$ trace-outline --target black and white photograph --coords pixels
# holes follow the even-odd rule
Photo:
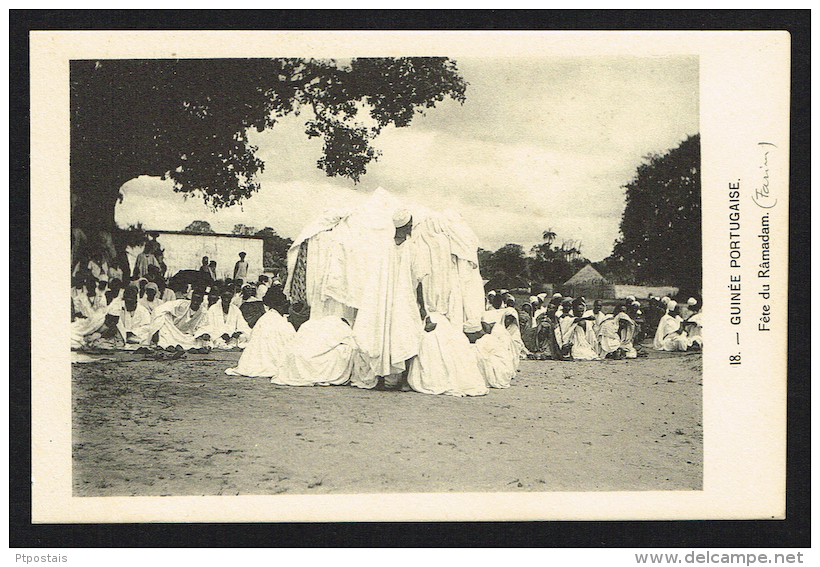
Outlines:
[[[640,496],[691,498],[674,513],[698,517],[698,504],[710,500],[704,442],[709,381],[750,363],[753,338],[786,335],[772,311],[785,306],[785,285],[765,279],[783,271],[768,248],[779,196],[732,176],[707,192],[702,154],[704,59],[699,49],[621,49],[572,49],[572,42],[552,37],[563,49],[499,50],[477,55],[476,36],[459,37],[463,49],[422,38],[418,52],[407,46],[411,38],[354,56],[343,41],[327,41],[305,56],[285,56],[272,33],[269,53],[209,55],[168,44],[139,57],[105,49],[66,58],[67,96],[68,210],[63,212],[70,294],[67,400],[60,403],[71,424],[62,439],[71,503],[113,507],[107,521],[120,521],[122,508],[159,497],[217,497],[224,510],[235,497],[260,497],[275,510],[288,504],[287,518],[346,518],[344,509],[323,515],[324,500],[308,499],[300,517],[287,497],[384,497],[372,519],[463,518],[473,513],[449,509],[485,497],[515,498],[497,513],[512,518],[551,517],[550,498],[629,499],[626,515],[650,514]],[[779,139],[761,137],[749,151],[774,173],[788,156]],[[389,498],[424,494],[425,510],[386,509]],[[704,224],[706,202],[720,202],[719,237]],[[518,511],[513,503],[543,497],[541,509]],[[785,374],[773,376],[772,388],[785,387]],[[717,258],[728,275],[708,268]]]

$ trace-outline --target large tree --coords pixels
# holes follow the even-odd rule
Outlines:
[[[664,154],[650,155],[638,168],[635,178],[626,187],[626,204],[620,227],[621,235],[615,244],[612,256],[605,261],[607,265],[617,269],[638,282],[678,286],[689,293],[697,293],[701,288],[702,265],[701,208],[700,149],[699,134],[689,137],[677,147]]]
[[[91,238],[95,233],[115,231],[114,211],[123,183],[142,175],[170,178],[177,192],[200,195],[214,208],[236,204],[251,196],[260,187],[256,175],[265,168],[248,139],[249,130],[263,131],[288,114],[306,113],[306,135],[323,138],[324,146],[316,164],[330,176],[345,176],[357,182],[378,154],[370,142],[390,123],[400,128],[409,125],[414,115],[449,97],[464,102],[466,85],[452,60],[439,58],[357,58],[343,65],[331,60],[298,59],[134,60],[80,60],[70,62],[71,140],[71,217],[73,234]],[[360,109],[367,109],[370,125],[357,120]]]

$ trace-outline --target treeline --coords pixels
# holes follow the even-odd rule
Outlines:
[[[563,240],[560,246],[553,243],[558,235],[549,229],[543,232],[544,243],[533,246],[527,254],[521,244],[507,244],[494,252],[479,249],[479,261],[482,278],[489,280],[488,286],[494,288],[516,289],[520,288],[535,289],[544,283],[562,284],[590,261],[581,254],[581,241]]]
[[[700,136],[692,135],[667,153],[647,155],[632,181],[624,186],[626,203],[620,226],[620,232],[610,256],[592,265],[611,283],[643,285],[673,285],[690,294],[700,293],[702,286],[702,242],[700,158]],[[542,283],[562,284],[590,261],[581,254],[581,241],[564,239],[560,245],[555,244],[558,235],[550,228],[542,234],[544,242],[533,247],[527,253],[520,244],[507,244],[494,252],[479,249],[479,259],[482,278],[489,280],[488,287],[513,289],[522,288],[538,289]]]

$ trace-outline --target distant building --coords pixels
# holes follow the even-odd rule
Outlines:
[[[263,239],[257,236],[211,233],[194,233],[179,231],[150,230],[150,232],[158,235],[156,240],[164,251],[163,257],[166,265],[166,277],[171,277],[179,271],[187,269],[199,270],[203,255],[217,262],[217,279],[232,278],[235,264],[239,259],[239,252],[246,252],[246,260],[249,264],[248,281],[255,281],[263,271]],[[137,255],[143,250],[141,246],[127,249],[128,258],[132,271]]]
[[[615,299],[615,287],[603,277],[591,264],[587,264],[562,285],[560,291],[565,296],[575,297],[584,296],[587,300],[602,299]]]
[[[667,295],[674,298],[677,294],[680,288],[669,286],[653,286],[631,285],[623,285],[615,284],[615,299],[623,299],[627,297],[632,296],[638,299],[646,299],[651,295],[655,297],[662,297]]]

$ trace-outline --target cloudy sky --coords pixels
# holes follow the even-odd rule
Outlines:
[[[595,262],[611,254],[625,202],[622,186],[629,182],[647,153],[664,153],[698,130],[698,63],[695,57],[653,58],[511,58],[457,59],[459,70],[469,84],[464,105],[448,100],[414,119],[409,128],[386,128],[373,144],[383,154],[357,185],[346,179],[329,178],[315,166],[323,145],[320,139],[308,140],[304,133],[304,117],[288,117],[271,130],[251,137],[267,167],[260,177],[261,190],[242,205],[213,212],[197,197],[185,199],[164,182],[143,176],[123,186],[124,198],[115,215],[121,226],[139,222],[152,229],[181,230],[196,219],[207,220],[217,232],[230,232],[235,224],[274,228],[282,236],[295,237],[307,222],[325,208],[353,206],[381,186],[401,199],[439,210],[451,208],[462,214],[477,234],[483,248],[493,251],[507,243],[521,243],[526,250],[540,241],[542,232],[550,227],[561,239],[581,240],[583,254]]]

